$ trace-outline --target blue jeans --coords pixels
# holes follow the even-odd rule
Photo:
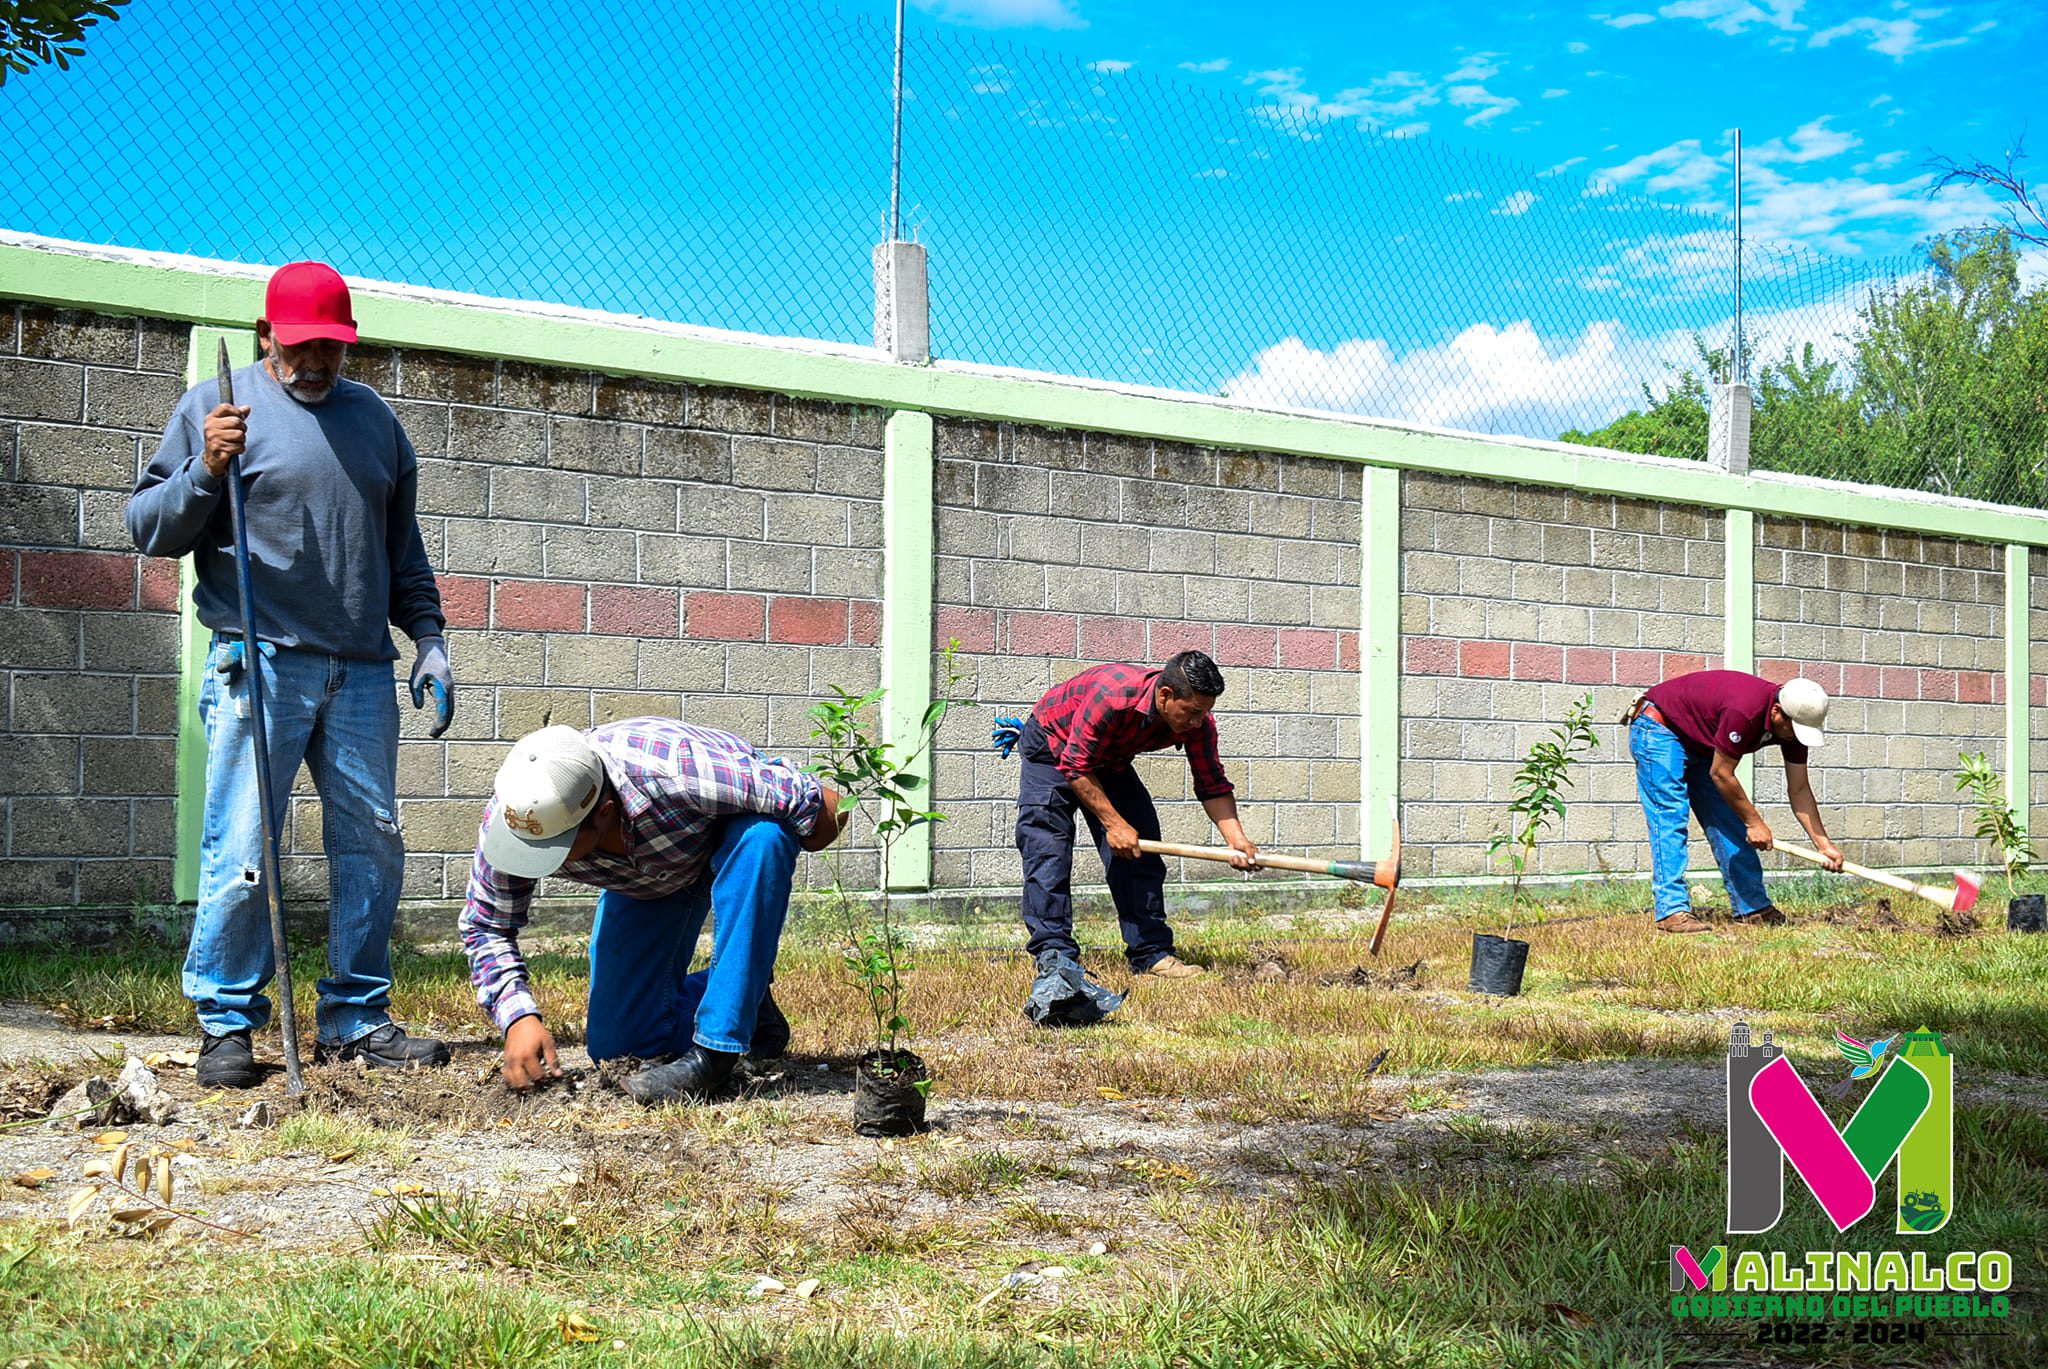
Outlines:
[[[770,984],[799,852],[799,842],[790,828],[770,817],[746,813],[725,819],[705,878],[675,893],[646,900],[607,890],[599,899],[592,939],[586,1042],[592,1060],[682,1054],[694,1043],[715,1052],[744,1053],[752,1043],[758,1007]],[[712,955],[708,974],[691,976],[690,965],[703,924],[715,908]]]
[[[1668,727],[1643,714],[1630,727],[1630,745],[1652,850],[1654,911],[1658,920],[1691,909],[1686,876],[1688,815],[1696,816],[1705,832],[1738,918],[1770,906],[1758,852],[1746,842],[1746,825],[1716,787],[1711,777],[1712,751],[1693,753]]]
[[[329,1046],[346,1045],[388,1023],[391,981],[389,937],[403,879],[403,844],[396,818],[396,768],[399,716],[391,664],[279,647],[273,657],[254,656],[262,675],[275,822],[281,831],[294,779],[303,761],[321,799],[324,849],[329,869],[328,974],[318,982],[317,1040]],[[259,873],[263,858],[247,667],[225,681],[213,667],[225,640],[217,633],[198,699],[208,750],[197,914],[183,970],[183,987],[205,1031],[217,1035],[266,1025],[273,1005],[263,991],[276,969],[267,901]]]

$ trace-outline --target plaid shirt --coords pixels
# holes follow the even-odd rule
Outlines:
[[[760,813],[780,819],[801,836],[812,833],[822,807],[820,782],[785,760],[768,757],[737,736],[664,718],[642,717],[587,730],[583,737],[596,750],[620,803],[625,855],[598,850],[562,865],[558,877],[639,898],[661,897],[686,888],[701,878],[718,839],[720,819],[739,813]],[[517,941],[538,881],[498,872],[478,850],[474,860],[459,925],[479,1004],[501,1032],[522,1016],[538,1013]],[[488,806],[480,832],[487,830],[492,816]]]
[[[1127,769],[1133,756],[1169,747],[1185,748],[1196,798],[1204,800],[1234,793],[1220,759],[1217,728],[1212,716],[1190,733],[1177,736],[1154,709],[1161,671],[1114,663],[1092,667],[1046,693],[1032,713],[1045,735],[1057,768],[1070,779],[1086,773],[1112,773]]]

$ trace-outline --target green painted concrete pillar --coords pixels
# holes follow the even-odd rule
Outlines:
[[[194,560],[189,556],[180,559],[180,685],[176,743],[175,854],[173,868],[173,894],[180,903],[195,903],[198,895],[200,850],[204,811],[207,746],[197,707],[210,633],[198,620],[194,605]],[[218,344],[225,339],[232,362],[239,367],[255,356],[255,337],[252,329],[232,329],[201,325],[192,329],[185,376],[188,387],[218,374]]]
[[[2009,804],[2017,814],[2023,832],[2030,830],[2030,812],[2032,804],[2030,715],[2031,701],[2031,618],[2030,546],[2014,544],[2005,547],[2005,588],[2006,790]]]
[[[1361,596],[1359,634],[1361,786],[1361,839],[1363,856],[1376,859],[1387,854],[1392,838],[1391,800],[1398,800],[1400,751],[1401,611],[1401,472],[1394,467],[1365,467],[1361,509]]]
[[[885,689],[883,735],[899,756],[916,746],[923,713],[931,698],[934,648],[934,424],[930,413],[897,410],[886,424],[883,502],[883,615],[881,645],[881,683]],[[891,890],[926,890],[931,882],[930,828],[921,826],[900,837],[892,851],[885,883]],[[933,768],[928,757],[921,766],[929,780]]]
[[[1724,628],[1723,661],[1725,669],[1754,673],[1755,667],[1755,626],[1756,620],[1755,577],[1756,517],[1752,510],[1731,508],[1724,512]],[[1754,793],[1754,766],[1752,758],[1744,757],[1738,767],[1738,776],[1746,792]]]

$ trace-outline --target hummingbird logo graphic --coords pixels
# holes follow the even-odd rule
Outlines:
[[[1885,1054],[1897,1039],[1896,1035],[1868,1045],[1837,1030],[1835,1034],[1838,1048],[1842,1055],[1855,1065],[1849,1078],[1856,1080],[1866,1077],[1879,1069]]]

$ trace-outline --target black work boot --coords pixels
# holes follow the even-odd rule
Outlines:
[[[316,1042],[315,1063],[327,1064],[331,1059],[341,1061],[360,1060],[371,1068],[443,1067],[449,1064],[452,1055],[444,1042],[430,1038],[412,1038],[396,1023],[386,1023],[370,1034],[337,1048]]]
[[[626,1080],[626,1089],[641,1105],[650,1106],[677,1100],[706,1101],[729,1081],[740,1058],[738,1054],[712,1050],[694,1044],[689,1051],[672,1063],[643,1070]]]
[[[757,1019],[750,1048],[747,1055],[750,1060],[760,1062],[780,1060],[786,1056],[791,1038],[791,1029],[788,1020],[773,999],[772,988],[764,994],[757,1011]]]
[[[206,1088],[227,1088],[244,1089],[256,1086],[261,1080],[261,1073],[254,1060],[250,1033],[246,1028],[219,1035],[203,1032],[195,1075],[199,1085]]]

